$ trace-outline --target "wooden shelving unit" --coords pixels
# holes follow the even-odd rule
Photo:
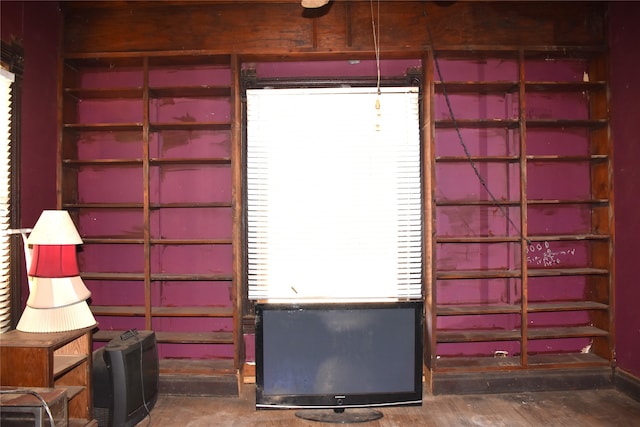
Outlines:
[[[98,426],[92,415],[91,367],[92,341],[91,330],[86,330],[52,333],[28,333],[15,330],[3,334],[0,343],[0,385],[27,388],[31,387],[50,388],[59,387],[67,390],[69,426]]]
[[[155,330],[162,358],[219,357],[239,361],[233,275],[231,137],[234,109],[231,56],[133,52],[123,55],[70,55],[61,57],[60,115],[61,123],[59,170],[59,207],[71,211],[84,242],[79,258],[83,279],[94,296],[91,306],[100,328],[93,339],[104,342],[130,328]]]
[[[519,49],[494,51],[448,52],[435,60],[440,61],[442,80],[436,66],[431,74],[434,88],[432,150],[434,186],[434,253],[432,282],[426,291],[434,303],[429,313],[432,327],[428,339],[432,352],[425,357],[435,382],[440,374],[480,371],[496,372],[529,369],[611,366],[613,355],[612,222],[610,144],[608,137],[607,80],[604,53],[598,50],[570,49]],[[447,81],[447,70],[455,70],[455,80]]]

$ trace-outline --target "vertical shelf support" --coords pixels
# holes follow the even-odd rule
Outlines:
[[[528,231],[527,227],[528,221],[527,186],[527,164],[526,123],[527,119],[526,114],[526,92],[525,59],[524,52],[521,48],[518,53],[519,97],[519,157],[520,179],[520,253],[521,275],[521,363],[524,367],[528,366],[528,262],[527,264]]]

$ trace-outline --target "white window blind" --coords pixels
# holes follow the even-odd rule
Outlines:
[[[255,89],[247,91],[247,146],[248,282],[250,299],[285,300],[368,300],[406,298],[420,298],[422,293],[422,235],[419,113],[417,87],[382,88],[380,95],[375,88]]]
[[[11,326],[11,295],[10,260],[10,237],[7,232],[10,227],[10,157],[11,137],[10,133],[11,127],[11,87],[14,80],[14,74],[0,67],[0,333],[7,331]]]

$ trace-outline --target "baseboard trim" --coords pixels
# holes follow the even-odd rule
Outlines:
[[[614,380],[615,388],[621,392],[627,395],[635,400],[640,402],[640,378],[636,377],[633,375],[623,370],[616,368],[614,375]]]
[[[237,375],[192,376],[187,374],[169,375],[161,374],[159,380],[159,394],[166,395],[201,396],[230,397],[239,397],[239,383]]]
[[[456,373],[452,372],[434,372],[432,376],[432,394],[436,395],[449,394],[484,394],[550,391],[575,390],[599,388],[614,388],[614,383],[612,371],[609,367],[595,367],[589,368],[517,371],[475,372]]]
[[[240,384],[240,374],[234,369],[233,360],[222,359],[218,360],[196,359],[161,359],[160,363],[159,394],[199,396],[239,396]]]

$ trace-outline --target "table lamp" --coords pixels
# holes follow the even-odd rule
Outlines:
[[[21,331],[43,333],[67,331],[86,328],[97,324],[86,302],[91,294],[81,279],[77,262],[76,245],[83,243],[67,211],[61,210],[44,210],[26,241],[27,245],[33,247],[31,256],[27,258],[27,268],[29,280],[30,293],[25,310],[16,328]]]

